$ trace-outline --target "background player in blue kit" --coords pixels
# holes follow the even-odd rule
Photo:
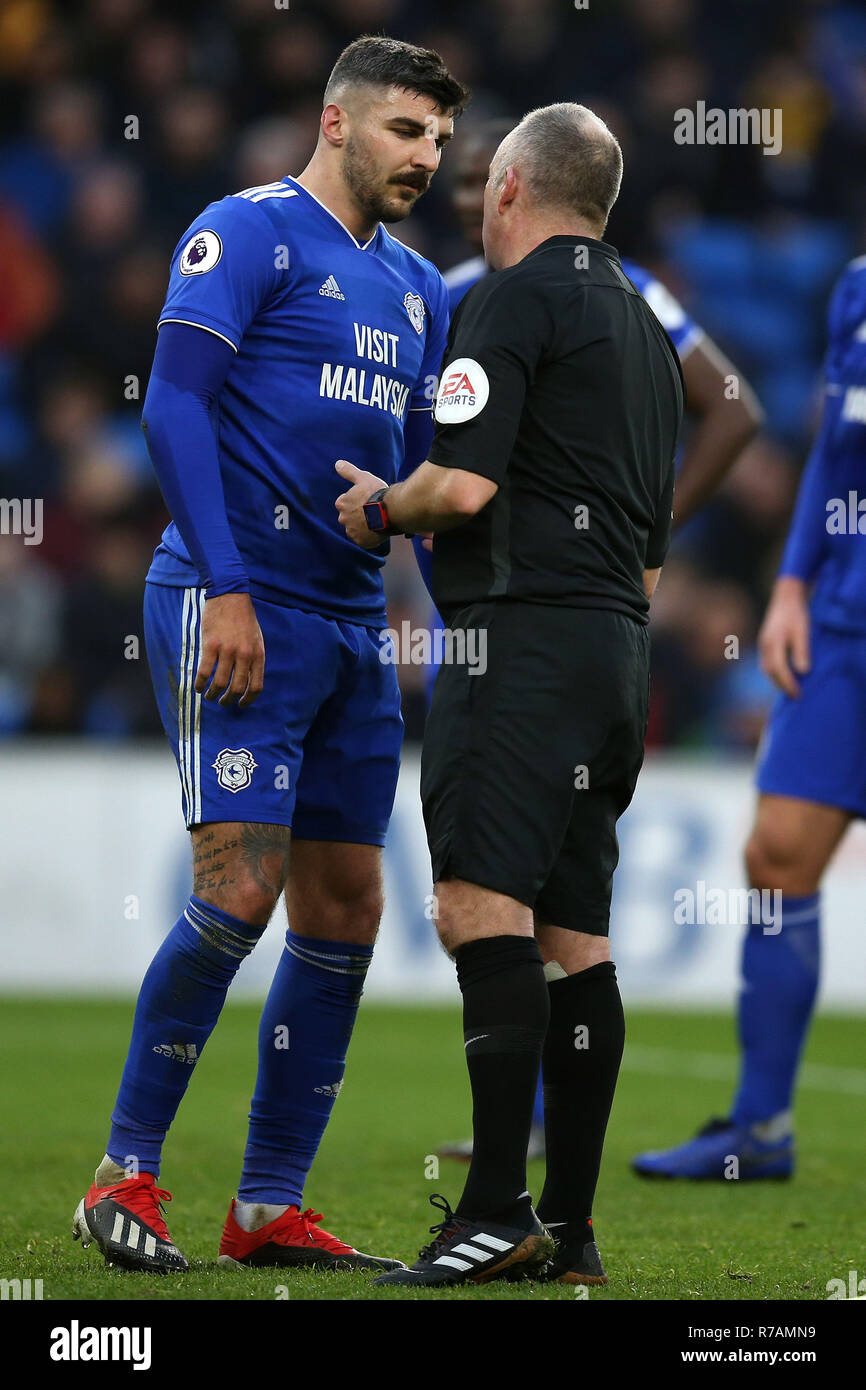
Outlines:
[[[150,451],[172,518],[147,575],[145,629],[149,662],[162,720],[177,759],[194,858],[194,895],[159,950],[143,981],[105,1158],[76,1212],[74,1231],[119,1266],[162,1272],[187,1269],[160,1215],[158,1177],[162,1143],[241,962],[257,943],[285,886],[290,930],[261,1021],[258,1074],[238,1200],[231,1203],[219,1255],[222,1263],[391,1268],[400,1262],[363,1255],[318,1227],[321,1217],[300,1210],[304,1183],[342,1082],[346,1053],[381,913],[381,851],[396,786],[402,727],[395,667],[378,659],[386,619],[381,574],[387,547],[364,553],[344,536],[333,507],[342,486],[333,461],[346,454],[394,482],[402,465],[424,460],[432,433],[431,401],[449,324],[445,286],[435,267],[386,233],[381,221],[401,221],[428,186],[467,94],[434,52],[388,38],[363,38],[344,50],[328,81],[317,149],[302,174],[223,198],[194,221],[176,248],[143,417]]]
[[[731,1155],[738,1158],[740,1179],[785,1178],[794,1168],[792,1104],[798,1065],[815,1003],[819,974],[820,885],[824,872],[852,819],[866,817],[866,501],[862,500],[866,464],[866,256],[850,263],[834,291],[829,308],[824,407],[820,429],[803,475],[789,537],[759,641],[763,666],[782,691],[771,714],[757,762],[758,807],[745,854],[751,888],[782,891],[782,921],[769,932],[755,919],[744,940],[742,964],[743,987],[739,999],[740,1079],[729,1117],[710,1121],[695,1139],[673,1149],[637,1155],[632,1166],[644,1177],[724,1179]]]
[[[675,527],[681,527],[711,496],[762,423],[761,407],[744,377],[660,281],[642,267],[623,257],[622,268],[650,305],[668,333],[680,358],[686,390],[687,408],[693,427],[679,464],[675,497]],[[479,125],[462,136],[454,173],[453,203],[466,240],[478,253],[445,273],[451,315],[471,288],[487,273],[482,247],[483,198],[490,162],[498,146],[517,122],[499,118]],[[529,1156],[540,1156],[544,1151],[544,1112],[541,1082],[538,1083]],[[440,1146],[439,1156],[470,1160],[472,1141],[462,1140]],[[420,540],[414,542],[424,580],[430,588],[430,557]],[[439,667],[432,665],[427,679],[429,695]],[[736,377],[740,393],[733,397],[727,385]],[[433,626],[442,628],[440,616],[433,610]]]

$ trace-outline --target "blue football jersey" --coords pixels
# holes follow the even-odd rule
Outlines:
[[[680,360],[684,361],[688,354],[704,335],[702,330],[689,316],[675,297],[663,284],[642,267],[624,257],[621,262],[624,272],[644,297],[671,338]]]
[[[404,426],[409,410],[430,410],[448,330],[447,291],[436,267],[378,226],[372,238],[362,245],[333,214],[295,180],[288,178],[232,195],[210,205],[190,226],[173,253],[168,292],[159,322],[189,323],[224,338],[236,354],[217,403],[214,417],[227,517],[255,596],[340,620],[375,626],[386,619],[381,572],[386,557],[362,550],[347,539],[336,517],[335,498],[347,488],[333,467],[341,457],[389,482],[395,481],[404,456]],[[201,582],[174,523],[166,528],[147,577],[156,583],[187,586]]]
[[[804,473],[780,571],[814,583],[811,606],[813,617],[828,626],[859,633],[866,632],[866,255],[851,261],[834,289],[828,312],[828,341],[824,371],[824,401],[820,428]]]
[[[688,315],[673,295],[645,269],[626,259],[621,259],[622,268],[648,303],[668,333],[681,360],[685,358],[703,335],[703,331]],[[483,257],[477,256],[460,263],[445,274],[451,315],[465,295],[486,273],[486,264]]]

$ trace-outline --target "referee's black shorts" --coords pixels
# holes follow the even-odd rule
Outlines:
[[[536,922],[603,936],[608,933],[612,879],[619,855],[615,823],[632,798],[642,759],[648,712],[649,638],[647,627],[618,611],[545,605],[502,599],[469,606],[450,616],[450,629],[478,629],[477,647],[467,643],[467,652],[483,656],[486,631],[486,671],[472,675],[468,664],[443,664],[436,680],[422,753],[421,794],[435,882],[458,877],[504,894],[534,909]]]

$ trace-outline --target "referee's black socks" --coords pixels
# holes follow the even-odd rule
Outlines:
[[[472,941],[456,949],[454,956],[463,1000],[464,1042],[473,1098],[473,1152],[468,1178],[457,1209],[459,1215],[530,1228],[529,1205],[526,1195],[526,1160],[534,1097],[550,1007],[540,954],[534,938],[504,935]]]
[[[546,1161],[546,1180],[537,1208],[539,1217],[546,1222],[576,1225],[589,1221],[600,1167],[605,1132],[613,1100],[625,1039],[624,1015],[613,962],[608,960],[549,984],[550,1021],[543,1053]]]

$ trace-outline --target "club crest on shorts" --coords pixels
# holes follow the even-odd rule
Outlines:
[[[206,273],[215,267],[221,258],[223,250],[222,242],[218,234],[212,230],[206,229],[193,235],[183,249],[178,262],[178,268],[181,275],[188,276]]]
[[[235,793],[250,786],[253,772],[258,765],[248,749],[225,749],[220,751],[212,766],[216,771],[219,785],[230,792]]]
[[[403,302],[412,325],[420,336],[423,332],[425,323],[425,306],[423,301],[418,295],[408,292],[404,297]]]

